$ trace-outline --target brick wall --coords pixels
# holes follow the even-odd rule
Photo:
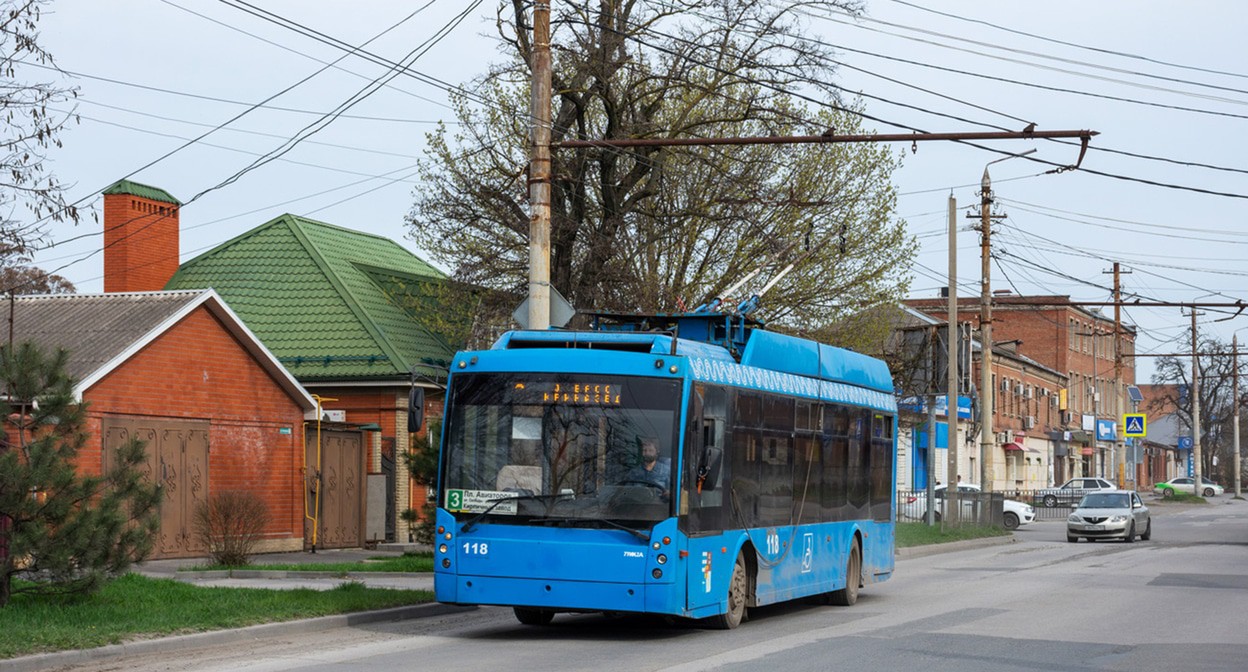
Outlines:
[[[302,547],[303,511],[301,480],[303,412],[297,402],[288,395],[205,307],[193,312],[83,394],[89,404],[89,428],[93,436],[79,456],[82,469],[98,473],[101,465],[101,417],[110,414],[171,418],[204,419],[210,421],[209,491],[242,490],[254,492],[264,500],[269,510],[269,527],[265,532],[267,550],[294,550]]]
[[[177,270],[179,263],[179,210],[176,205],[129,194],[106,194],[104,199],[104,289],[106,293],[121,292],[160,291]]]

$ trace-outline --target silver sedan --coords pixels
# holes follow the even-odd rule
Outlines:
[[[1118,538],[1132,543],[1137,536],[1145,541],[1151,538],[1151,515],[1136,491],[1112,491],[1086,494],[1080,501],[1076,509],[1069,515],[1067,523],[1067,541],[1074,543],[1082,537],[1091,540],[1109,538]]]

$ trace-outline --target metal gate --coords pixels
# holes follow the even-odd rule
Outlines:
[[[163,488],[163,500],[160,509],[160,526],[153,550],[152,558],[196,557],[205,553],[207,548],[193,534],[192,519],[196,507],[207,499],[208,491],[209,421],[116,417],[106,417],[102,419],[103,435],[103,467],[107,472],[115,463],[117,450],[133,438],[137,438],[145,443],[146,462],[142,468],[147,482],[159,482]]]
[[[357,548],[363,546],[365,523],[365,468],[362,433],[358,431],[320,430],[319,470],[318,468],[317,432],[313,426],[307,433],[306,452],[308,469],[309,507],[317,507],[317,494],[319,489],[319,509],[315,509],[318,523],[315,544],[319,548]],[[305,521],[305,548],[314,545],[310,521]]]
[[[396,542],[396,498],[397,494],[395,444],[395,439],[391,437],[382,437],[381,472],[385,479],[385,496],[386,500],[384,538],[386,542],[391,543]]]

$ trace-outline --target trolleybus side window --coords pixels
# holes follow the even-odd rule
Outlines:
[[[849,427],[850,409],[840,405],[826,405],[823,412],[824,432],[822,449],[823,459],[822,499],[825,520],[836,521],[848,519],[846,508],[847,498],[846,485],[849,445]]]
[[[871,517],[877,521],[887,521],[891,518],[893,466],[893,416],[873,412],[872,419],[870,460],[871,482]]]
[[[796,411],[793,465],[794,521],[798,523],[816,523],[823,521],[822,502],[822,484],[821,453],[819,438],[821,427],[820,412],[823,405],[807,400],[796,401]]]
[[[795,402],[792,398],[764,394],[764,425],[760,465],[759,524],[771,526],[787,525],[793,523],[794,507],[793,459],[792,452]]]
[[[870,475],[869,471],[870,439],[869,434],[871,413],[863,409],[852,409],[850,413],[850,429],[847,473],[848,517],[854,519],[869,517]]]
[[[734,527],[753,527],[758,525],[759,473],[759,456],[762,438],[758,428],[762,422],[762,395],[739,391],[734,394],[734,413],[731,421],[733,425],[728,450],[730,454],[730,482],[728,496],[731,514],[729,519]]]

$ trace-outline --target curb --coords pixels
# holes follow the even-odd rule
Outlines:
[[[900,559],[906,559],[923,557],[933,555],[1017,543],[1016,539],[1013,534],[1005,536],[989,537],[952,542],[915,546],[897,549],[896,557]]]
[[[261,570],[234,569],[230,570],[178,571],[171,573],[150,573],[145,575],[158,578],[171,578],[185,582],[194,582],[202,580],[239,579],[333,579],[365,581],[370,578],[379,579],[387,579],[421,577],[433,577],[433,572],[348,572],[305,570]]]
[[[165,637],[104,646],[90,649],[72,650],[19,657],[0,661],[0,670],[7,672],[32,672],[71,665],[93,662],[115,657],[169,652],[231,643],[263,637],[299,634],[380,622],[390,622],[476,610],[475,606],[467,607],[430,603],[382,610],[325,616],[302,620],[255,625],[240,628]]]

